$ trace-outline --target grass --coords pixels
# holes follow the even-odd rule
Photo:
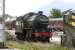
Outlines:
[[[65,47],[60,47],[62,46],[48,44],[48,43],[44,45],[40,43],[35,43],[35,44],[31,42],[27,42],[21,43],[14,41],[10,41],[6,43],[6,46],[10,48],[18,48],[22,50],[73,50]]]

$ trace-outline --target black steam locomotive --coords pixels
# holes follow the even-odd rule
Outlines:
[[[43,15],[43,13],[44,12],[40,11],[37,13],[31,12],[26,14],[23,16],[18,17],[16,20],[16,30],[15,34],[18,35],[16,37],[20,40],[31,40],[29,39],[34,40],[49,40],[49,38],[53,35],[51,34],[53,33],[49,32],[48,27],[48,23],[49,21],[47,16]]]

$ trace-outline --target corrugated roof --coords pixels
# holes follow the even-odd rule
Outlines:
[[[8,18],[8,19],[4,21],[6,22],[10,22],[14,20],[16,20],[16,18],[10,18],[12,19]]]

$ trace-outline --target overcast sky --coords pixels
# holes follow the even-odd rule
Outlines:
[[[62,10],[65,10],[71,8],[75,8],[75,0],[5,0],[6,2],[6,13],[13,16],[17,16],[24,15],[24,14],[32,11],[36,11],[36,12],[40,10],[44,11],[44,14],[48,15],[51,9],[54,8],[58,8]],[[0,1],[1,1],[2,0],[0,0]],[[0,5],[1,5],[1,4],[0,3]]]
[[[42,6],[46,5],[53,2],[53,0],[6,0],[6,13],[10,13],[10,15],[18,15],[16,16],[24,15],[24,14],[29,12],[34,11]]]

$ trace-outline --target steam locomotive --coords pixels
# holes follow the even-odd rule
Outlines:
[[[31,12],[26,14],[23,16],[17,17],[16,22],[16,32],[15,32],[17,39],[25,41],[26,40],[44,40],[49,41],[49,38],[53,37],[52,36],[52,32],[49,31],[48,26],[49,21],[47,16],[43,15],[43,13],[44,12],[40,11],[37,13]]]

